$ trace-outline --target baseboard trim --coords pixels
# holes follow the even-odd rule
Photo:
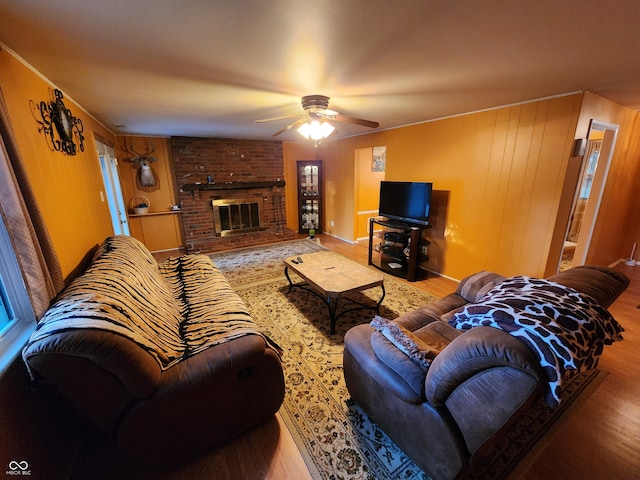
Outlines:
[[[323,232],[324,235],[327,235],[345,242],[352,244],[357,244],[358,242],[359,241],[348,240],[328,232]]]
[[[623,259],[621,258],[617,260],[608,266],[610,267],[608,268],[613,268],[621,263],[625,263],[626,261],[626,259]]]

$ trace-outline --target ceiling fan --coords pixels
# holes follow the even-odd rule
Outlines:
[[[310,95],[301,97],[301,101],[305,114],[299,115],[276,117],[258,120],[255,122],[260,123],[293,118],[298,119],[272,135],[275,137],[293,128],[303,127],[304,123],[316,121],[320,123],[324,120],[329,120],[365,126],[371,128],[377,128],[380,123],[372,121],[348,116],[336,111],[328,109],[329,101],[329,97],[321,95]],[[333,131],[332,127],[328,134],[324,135],[325,137]],[[302,131],[301,133],[306,136]]]

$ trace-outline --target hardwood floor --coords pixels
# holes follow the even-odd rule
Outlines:
[[[629,276],[632,284],[609,309],[612,314],[625,328],[624,340],[606,347],[598,366],[605,375],[602,381],[587,398],[583,398],[569,409],[556,426],[537,446],[513,474],[510,478],[529,480],[570,479],[640,479],[640,357],[640,309],[640,266],[629,267],[622,263],[614,267]]]
[[[632,267],[621,264],[616,268],[631,277],[631,285],[610,309],[614,316],[625,328],[624,340],[606,348],[600,362],[601,375],[598,384],[584,392],[549,432],[541,440],[510,476],[510,480],[640,479],[640,359],[638,355],[640,351],[640,266]],[[274,421],[217,450],[214,455],[218,466],[215,479],[307,479],[311,478],[287,428],[278,417]],[[319,239],[323,245],[362,264],[367,264],[367,250],[364,246],[345,242],[323,234]],[[413,283],[416,287],[438,296],[443,296],[455,290],[457,282],[441,277],[431,275],[425,280]],[[196,470],[185,471],[170,477],[176,480],[195,478]]]

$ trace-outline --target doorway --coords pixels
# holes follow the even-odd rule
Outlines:
[[[566,232],[559,270],[565,270],[585,263],[597,217],[617,137],[618,125],[592,120],[589,130],[585,152],[583,157],[581,171],[574,198],[571,214]]]
[[[354,228],[355,238],[357,242],[366,242],[368,245],[369,235],[369,218],[378,216],[380,182],[385,179],[385,174],[384,167],[380,167],[374,164],[375,160],[374,153],[374,147],[355,149],[354,172],[354,203],[356,215]]]
[[[114,233],[116,235],[130,235],[126,213],[117,166],[117,160],[115,154],[114,148],[96,139],[96,142],[100,164],[102,174]]]

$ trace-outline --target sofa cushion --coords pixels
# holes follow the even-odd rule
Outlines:
[[[395,323],[380,316],[375,316],[371,323],[372,326],[401,352],[416,364],[426,371],[437,354],[440,350],[433,349],[432,346],[422,340],[411,332]]]
[[[407,395],[403,388],[394,391],[395,395],[411,403],[418,403],[424,400],[424,383],[426,372],[424,368],[415,362],[388,340],[381,333],[374,331],[370,337],[370,343],[371,349],[376,358],[394,372],[409,388],[413,395]],[[382,374],[382,369],[380,369],[379,374]]]
[[[463,279],[459,284],[456,292],[460,297],[464,298],[467,302],[474,303],[478,301],[490,290],[505,279],[505,277],[489,271],[481,271]]]
[[[445,307],[440,315],[440,319],[444,322],[450,322],[454,315],[463,310],[464,304],[477,302],[491,289],[506,278],[490,271],[481,271],[463,279],[459,284],[455,293],[450,294],[437,302],[441,304],[446,298],[447,302],[443,306]]]
[[[462,334],[462,332],[452,327],[448,324],[442,321],[434,321],[418,329],[413,331],[413,334],[429,345],[430,345],[431,349],[440,353],[449,343]]]

